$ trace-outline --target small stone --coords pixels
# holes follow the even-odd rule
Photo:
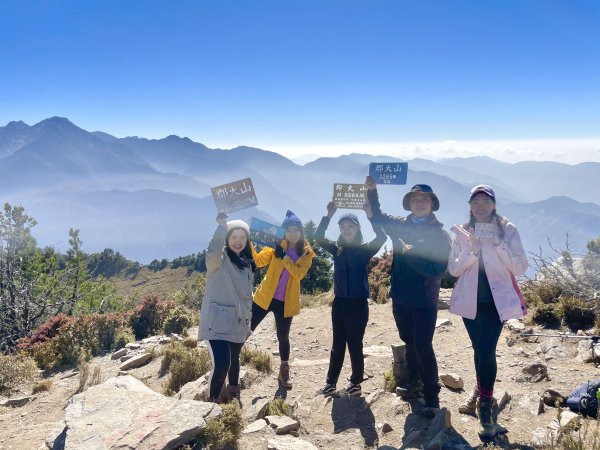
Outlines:
[[[464,382],[462,378],[458,374],[454,373],[443,373],[439,375],[440,379],[445,386],[451,389],[458,390],[464,388]]]
[[[127,343],[125,347],[125,348],[133,350],[136,350],[141,348],[141,344],[137,343]]]
[[[115,360],[120,358],[124,356],[128,353],[128,349],[127,348],[123,348],[119,350],[118,350],[111,355],[111,360]]]
[[[435,326],[435,328],[438,328],[446,326],[450,326],[452,325],[452,321],[449,319],[446,318],[442,319],[437,319]]]
[[[525,328],[525,326],[520,320],[516,319],[510,319],[506,322],[508,329],[515,331],[523,331]]]
[[[547,389],[542,395],[542,398],[545,405],[552,407],[556,407],[558,405],[562,405],[566,402],[566,398],[557,391],[551,389]]]
[[[580,422],[580,416],[573,412],[566,410],[561,412],[559,424],[561,428],[565,428],[578,429]]]
[[[255,432],[260,431],[266,427],[267,423],[264,419],[260,419],[253,422],[245,428],[242,432],[243,434],[247,434]]]
[[[381,429],[384,434],[393,431],[393,429],[391,425],[389,423],[385,422],[382,425]]]
[[[300,424],[298,421],[287,416],[266,416],[265,419],[275,430],[276,434],[285,434],[292,430],[299,430]]]
[[[264,417],[267,409],[270,402],[268,398],[264,397],[255,397],[249,406],[245,406],[243,412],[245,421],[254,421],[260,419]]]
[[[534,392],[527,394],[519,401],[519,405],[524,409],[528,411],[532,416],[537,417],[542,413],[544,408],[544,404],[540,395]]]
[[[379,399],[382,394],[382,391],[379,389],[377,389],[371,393],[366,397],[365,402],[366,400],[367,405],[371,405],[376,401]]]
[[[120,366],[120,370],[127,370],[140,367],[146,364],[152,360],[152,354],[148,353],[145,353],[134,357],[130,359]]]

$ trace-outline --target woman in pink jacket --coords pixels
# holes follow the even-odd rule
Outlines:
[[[526,312],[523,299],[514,276],[523,275],[528,265],[527,259],[516,226],[496,212],[496,198],[493,189],[487,185],[478,185],[471,190],[469,202],[470,206],[470,219],[468,223],[452,227],[453,237],[448,267],[450,274],[458,278],[451,297],[450,311],[462,317],[473,346],[477,385],[470,398],[458,410],[464,413],[474,413],[478,396],[480,401],[477,410],[481,426],[480,435],[482,439],[491,438],[499,433],[506,433],[507,429],[499,425],[492,416],[493,392],[497,369],[496,360],[496,347],[504,322],[509,319],[522,317]]]

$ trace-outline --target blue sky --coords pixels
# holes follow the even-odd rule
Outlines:
[[[137,135],[156,139],[171,134],[186,136],[212,147],[256,146],[295,156],[305,153],[332,154],[359,151],[374,153],[422,152],[423,156],[490,152],[501,159],[600,160],[600,2],[591,0],[352,1],[42,1],[0,0],[0,41],[2,52],[0,75],[0,126],[16,119],[32,124],[52,115],[66,116],[84,129],[105,131],[118,136]]]

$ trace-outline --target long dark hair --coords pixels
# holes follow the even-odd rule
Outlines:
[[[298,227],[300,231],[300,238],[296,244],[295,247],[296,251],[299,256],[303,255],[305,251],[305,236],[303,226],[298,226]],[[287,239],[284,234],[284,239],[288,240]],[[287,227],[286,230],[287,232]],[[289,245],[289,240],[288,243]]]
[[[253,273],[256,271],[256,264],[254,260],[252,252],[250,239],[249,234],[245,229],[240,227],[229,229],[225,238],[225,245],[227,254],[232,263],[241,270],[249,267]],[[240,229],[244,231],[247,241],[246,245],[239,255],[234,252],[229,246],[228,243],[230,237],[232,233],[235,229]]]

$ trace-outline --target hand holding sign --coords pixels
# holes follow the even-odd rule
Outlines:
[[[227,219],[229,216],[225,213],[222,212],[217,214],[216,220],[219,225],[226,228],[227,226]]]
[[[333,201],[332,201],[327,204],[327,216],[330,220],[338,209],[335,206]]]

